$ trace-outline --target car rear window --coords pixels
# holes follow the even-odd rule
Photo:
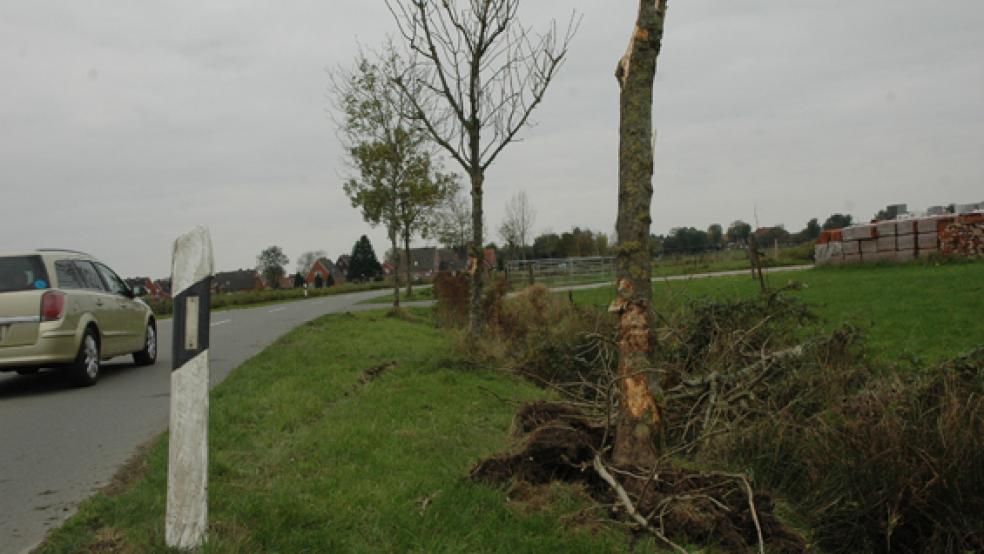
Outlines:
[[[0,257],[0,293],[49,288],[48,277],[40,256],[11,256],[7,257]]]
[[[73,262],[69,260],[59,260],[55,262],[55,271],[59,288],[65,289],[84,289],[83,281],[76,268]]]
[[[74,262],[82,282],[82,288],[94,290],[106,290],[102,281],[95,269],[90,262],[86,261],[78,260]]]

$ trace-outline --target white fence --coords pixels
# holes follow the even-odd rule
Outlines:
[[[576,258],[521,260],[511,260],[505,263],[506,276],[510,283],[563,283],[594,282],[606,279],[614,279],[614,257],[580,257]]]

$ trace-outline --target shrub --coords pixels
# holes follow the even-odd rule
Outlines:
[[[515,370],[541,383],[564,383],[595,379],[593,373],[599,369],[595,363],[596,336],[610,337],[613,329],[611,319],[606,313],[590,308],[576,306],[563,296],[552,294],[541,285],[531,286],[511,297],[502,298],[504,284],[492,284],[493,291],[486,295],[489,326],[472,355],[481,362]]]

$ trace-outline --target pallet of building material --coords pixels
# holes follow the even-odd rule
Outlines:
[[[879,237],[893,236],[897,234],[897,223],[894,219],[890,221],[882,221],[874,224],[878,238]]]
[[[889,252],[862,252],[861,258],[864,264],[865,263],[894,262],[896,253],[894,250]]]
[[[935,231],[930,233],[921,233],[917,235],[917,248],[920,250],[934,250],[938,248],[938,235]]]
[[[859,241],[855,240],[846,240],[842,242],[842,251],[844,255],[855,255],[860,254],[860,245]]]
[[[914,251],[917,247],[917,235],[913,234],[906,234],[896,236],[896,246],[898,251]]]
[[[858,241],[860,248],[862,254],[873,254],[878,252],[877,239],[869,239],[865,240]]]
[[[895,253],[895,261],[900,262],[907,262],[912,261],[916,259],[916,250],[900,250]]]
[[[896,234],[900,236],[913,234],[917,232],[917,225],[916,220],[912,219],[906,219],[897,221],[897,225]]]
[[[916,229],[918,233],[924,233],[937,232],[937,225],[938,217],[928,217],[926,218],[921,218],[916,220]]]
[[[939,254],[939,250],[936,248],[928,248],[926,249],[922,249],[918,250],[918,257],[921,259],[925,259],[929,258],[934,257]]]
[[[828,243],[815,245],[815,262],[820,265],[824,265],[834,263],[839,263],[843,259],[842,250],[842,242],[826,242]]]
[[[880,252],[893,252],[897,250],[896,243],[896,236],[892,235],[890,236],[880,236],[878,239],[874,239],[877,245],[877,250]]]
[[[876,238],[877,235],[875,226],[866,224],[864,225],[858,225],[844,228],[842,231],[844,240],[859,240]]]
[[[843,264],[858,264],[862,262],[861,256],[859,252],[858,253],[846,254],[843,257]]]
[[[975,257],[984,256],[984,219],[981,224],[953,222],[942,227],[939,236],[939,247],[943,254]]]
[[[970,213],[968,214],[962,214],[957,217],[957,223],[964,225],[984,225],[984,213]]]

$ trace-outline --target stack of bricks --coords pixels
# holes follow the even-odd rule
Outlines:
[[[945,221],[941,221],[939,228],[940,248],[943,254],[973,257],[984,256],[984,213],[972,213],[949,218]]]
[[[984,213],[974,213],[952,216],[941,216],[912,219],[885,221],[853,226],[838,230],[823,232],[815,247],[815,260],[818,265],[847,263],[902,262],[931,256],[936,254],[968,256],[984,256]]]

